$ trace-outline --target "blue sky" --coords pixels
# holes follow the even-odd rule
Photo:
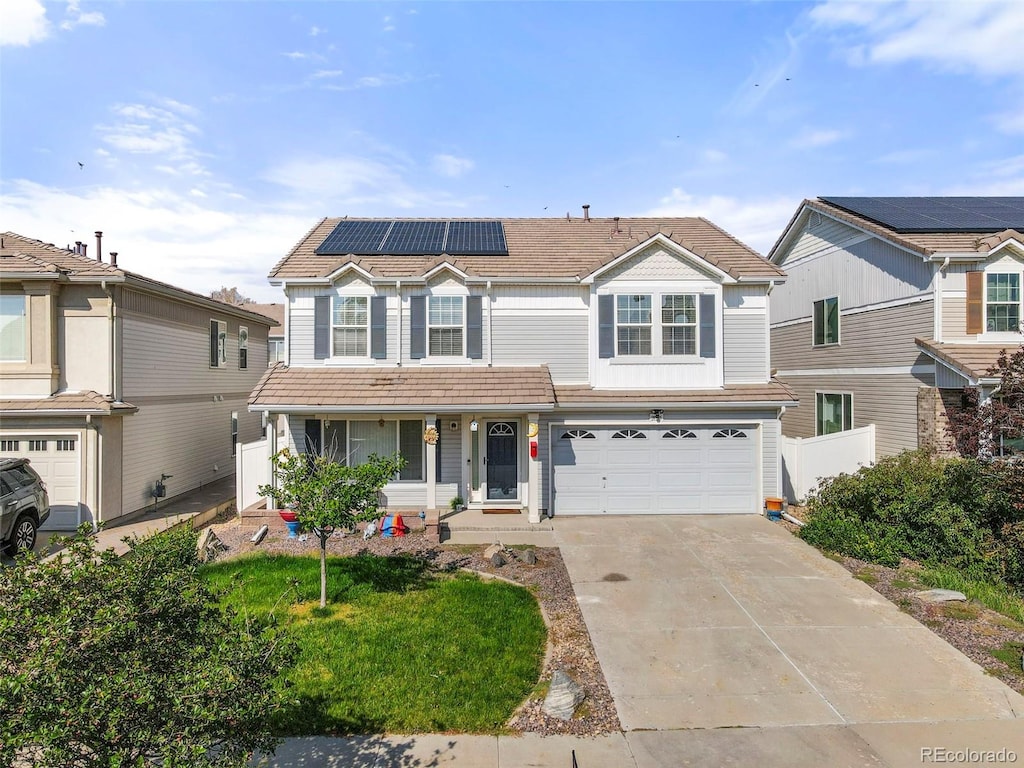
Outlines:
[[[762,252],[767,252],[802,198],[820,195],[1024,194],[1024,2],[891,2],[429,3],[73,1],[5,0],[0,21],[0,228],[63,245],[104,230],[104,250],[118,250],[120,266],[204,293],[226,284],[262,301],[280,297],[264,278],[273,265],[321,216],[563,216],[589,202],[593,216],[704,215]]]

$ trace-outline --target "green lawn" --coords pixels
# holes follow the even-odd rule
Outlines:
[[[538,682],[547,634],[536,600],[528,590],[499,581],[486,582],[468,574],[434,577],[424,562],[410,557],[331,557],[328,562],[328,608],[325,616],[319,610],[319,562],[318,558],[258,555],[214,564],[203,570],[211,585],[224,593],[223,603],[258,616],[272,613],[301,646],[300,658],[293,668],[281,671],[294,683],[288,696],[295,701],[274,725],[280,735],[388,732],[497,732]]]

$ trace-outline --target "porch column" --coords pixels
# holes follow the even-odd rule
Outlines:
[[[426,458],[426,481],[427,495],[426,504],[428,509],[432,509],[436,508],[436,443],[429,442],[425,442]],[[425,417],[425,426],[427,429],[436,427],[437,418],[436,414],[427,414]]]
[[[528,460],[528,488],[527,492],[528,514],[528,523],[540,524],[540,478],[541,468],[538,451],[538,458],[531,458],[529,446],[536,442],[539,448],[540,433],[530,436],[533,425],[539,427],[539,413],[529,413],[527,417],[528,421]]]

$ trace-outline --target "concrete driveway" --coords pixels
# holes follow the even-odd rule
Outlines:
[[[555,534],[637,765],[734,764],[724,759],[730,749],[740,765],[918,765],[929,762],[921,749],[1011,748],[1024,765],[1024,699],[836,564],[761,515],[575,518],[559,520]]]

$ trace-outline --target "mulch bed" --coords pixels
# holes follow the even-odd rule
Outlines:
[[[577,602],[569,576],[557,548],[532,547],[538,561],[530,566],[514,556],[503,566],[496,568],[482,556],[487,545],[441,545],[429,540],[419,529],[399,538],[384,538],[378,535],[364,541],[361,534],[331,537],[327,552],[332,555],[374,554],[381,555],[409,554],[427,560],[435,571],[444,572],[462,568],[503,578],[527,587],[536,597],[547,619],[549,649],[541,676],[541,682],[548,682],[555,669],[562,668],[585,690],[586,698],[573,719],[564,721],[549,717],[541,711],[543,698],[529,699],[509,721],[508,726],[512,731],[545,735],[560,734],[595,736],[621,730],[614,704]],[[226,548],[219,558],[235,557],[254,552],[311,555],[319,553],[318,541],[311,535],[307,540],[289,539],[282,523],[275,521],[261,543],[255,546],[250,540],[255,528],[236,519],[216,521],[210,526]],[[513,555],[521,555],[526,547],[513,549]],[[414,526],[420,521],[408,521]]]

